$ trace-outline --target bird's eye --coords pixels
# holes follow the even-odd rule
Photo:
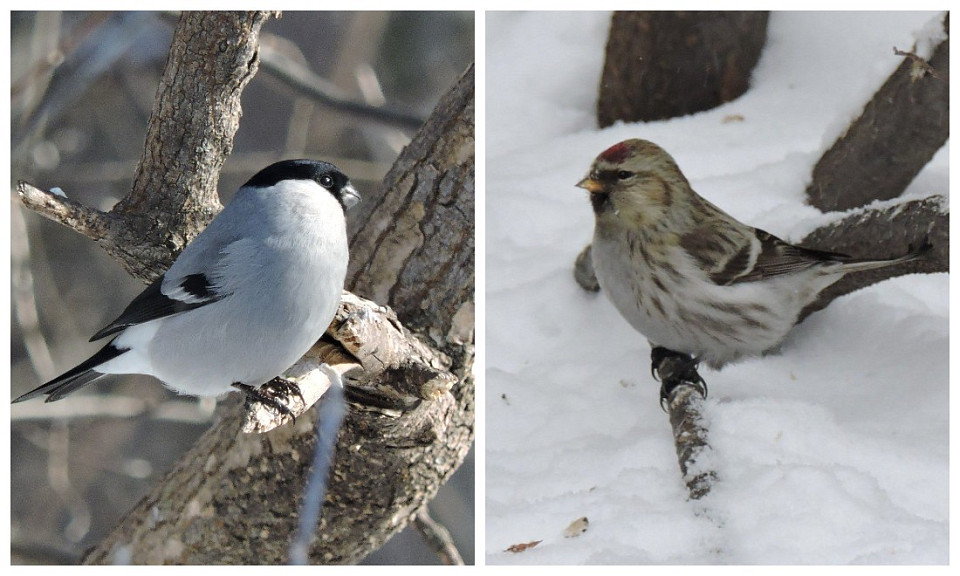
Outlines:
[[[327,175],[320,176],[319,182],[322,186],[326,188],[330,188],[333,184],[333,180],[331,176]]]
[[[620,180],[625,180],[631,178],[634,174],[631,172],[623,170],[617,172],[617,178]]]

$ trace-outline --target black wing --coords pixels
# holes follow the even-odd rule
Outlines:
[[[226,294],[217,293],[208,276],[201,274],[191,274],[182,279],[174,296],[169,296],[162,291],[162,286],[165,276],[161,276],[132,301],[118,318],[92,336],[91,342],[121,331],[131,326],[198,308],[222,299]]]
[[[95,370],[99,365],[112,359],[124,353],[126,349],[116,347],[111,342],[90,358],[62,375],[16,398],[13,403],[22,402],[44,394],[47,394],[46,402],[56,401],[105,375]]]

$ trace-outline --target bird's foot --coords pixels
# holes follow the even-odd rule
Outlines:
[[[660,399],[661,407],[665,410],[671,392],[680,385],[688,385],[693,387],[705,400],[708,390],[706,383],[697,371],[699,364],[698,360],[688,354],[676,352],[656,345],[651,352],[651,372],[654,378],[661,382]]]
[[[259,388],[255,388],[249,385],[240,383],[233,383],[232,386],[245,394],[248,400],[262,403],[284,416],[289,416],[295,421],[296,417],[291,409],[278,399],[293,396],[300,398],[301,403],[305,406],[306,402],[299,387],[296,383],[281,377],[277,377]]]

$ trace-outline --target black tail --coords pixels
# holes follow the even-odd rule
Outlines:
[[[105,375],[95,370],[95,368],[105,362],[118,356],[128,350],[114,347],[111,342],[90,358],[64,374],[15,399],[13,403],[25,401],[44,394],[48,395],[45,402],[52,402],[60,399]]]

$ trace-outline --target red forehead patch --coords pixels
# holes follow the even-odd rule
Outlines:
[[[629,153],[628,147],[625,142],[621,142],[612,146],[600,154],[600,158],[611,163],[619,163],[626,159]]]

